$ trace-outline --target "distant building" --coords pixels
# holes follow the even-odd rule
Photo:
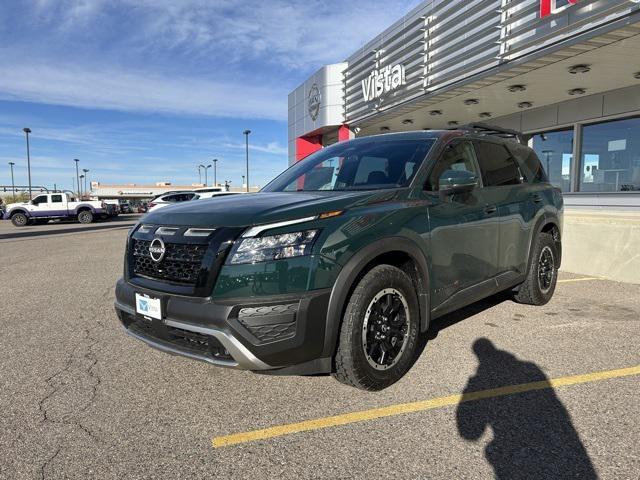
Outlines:
[[[157,182],[154,184],[103,184],[94,180],[91,184],[91,197],[99,199],[147,200],[156,196],[172,191],[191,191],[198,189],[205,188],[204,184],[200,183],[196,183],[189,185],[175,185],[170,182]],[[244,188],[230,186],[227,190],[236,192],[245,191]],[[225,185],[207,186],[206,188],[220,188],[221,192],[225,190]],[[250,189],[251,192],[257,192],[261,187],[255,186]]]

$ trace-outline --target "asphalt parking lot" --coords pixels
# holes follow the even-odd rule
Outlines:
[[[571,472],[577,478],[640,478],[640,388],[640,286],[563,274],[553,301],[544,307],[524,307],[498,296],[441,319],[431,329],[425,349],[408,376],[384,392],[368,393],[349,388],[328,377],[274,377],[223,369],[157,352],[125,335],[113,312],[114,284],[121,273],[124,241],[133,218],[124,216],[115,221],[83,226],[77,224],[49,225],[16,229],[8,222],[0,222],[0,372],[0,478],[159,478],[548,478],[560,478]]]

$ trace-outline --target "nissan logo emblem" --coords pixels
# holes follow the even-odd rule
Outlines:
[[[151,258],[154,262],[159,263],[164,257],[166,252],[166,248],[164,243],[161,238],[155,238],[151,243],[149,247],[149,253]]]
[[[309,92],[308,99],[308,111],[311,118],[314,122],[317,118],[320,110],[321,102],[321,95],[318,86],[314,83],[311,88]]]

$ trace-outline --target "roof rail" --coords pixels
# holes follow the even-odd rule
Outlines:
[[[453,128],[456,130],[460,130],[475,134],[496,136],[502,138],[513,139],[526,146],[529,137],[518,131],[487,124],[485,123],[471,123],[458,127]]]

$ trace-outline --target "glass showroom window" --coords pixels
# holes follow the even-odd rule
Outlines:
[[[581,164],[580,185],[580,190],[587,192],[605,192],[640,191],[640,118],[628,118],[630,119],[619,120],[584,126]]]
[[[542,163],[552,184],[561,188],[563,192],[570,192],[570,175],[573,152],[574,129],[569,129],[533,135],[533,148],[536,152]]]

